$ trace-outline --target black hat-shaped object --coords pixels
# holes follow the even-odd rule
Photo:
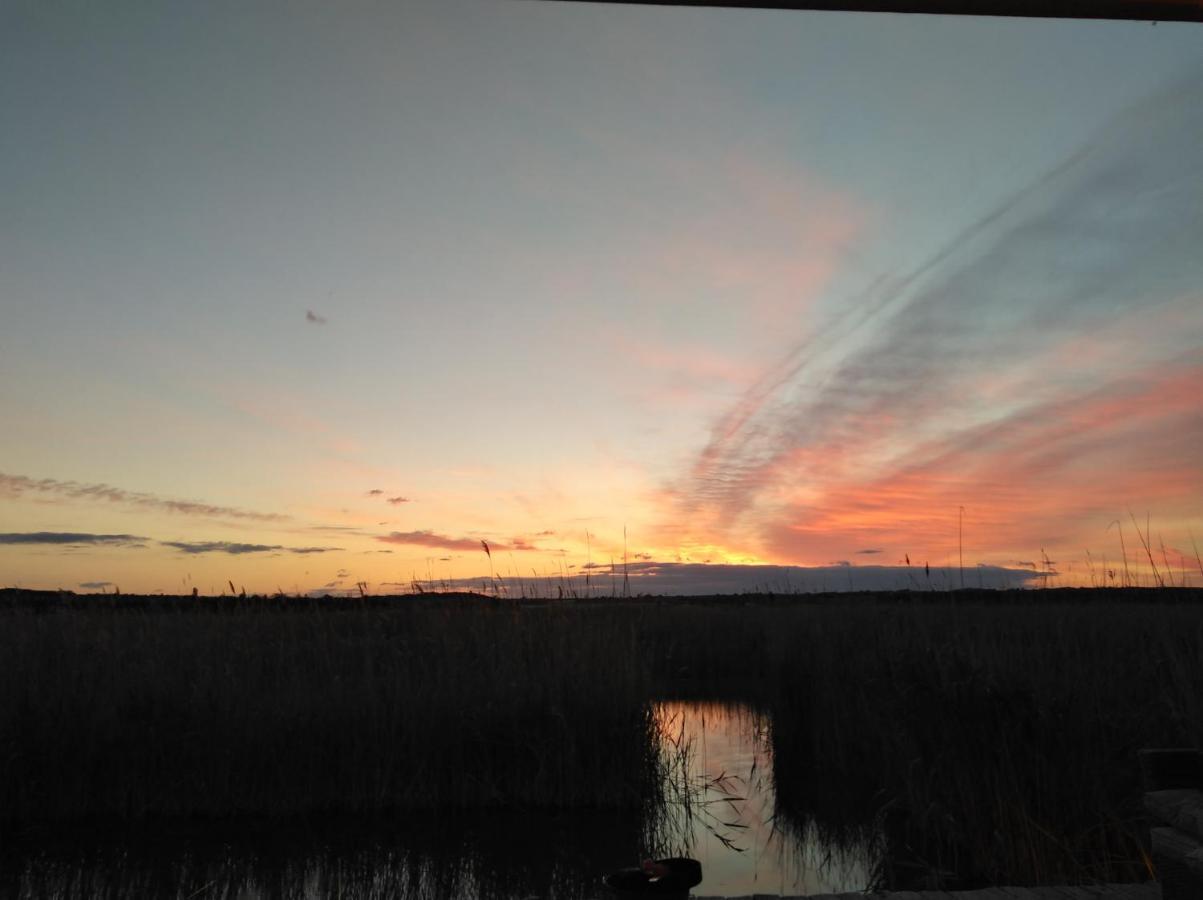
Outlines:
[[[667,874],[657,877],[650,876],[641,868],[623,869],[605,876],[602,881],[619,897],[630,898],[642,897],[685,898],[691,888],[700,883],[702,879],[701,865],[698,861],[687,858],[667,858],[654,861],[668,870]]]

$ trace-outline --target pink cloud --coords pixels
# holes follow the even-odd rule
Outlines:
[[[402,545],[416,546],[450,550],[485,553],[481,538],[455,537],[441,534],[428,530],[407,532],[395,532],[375,538],[381,542]],[[542,550],[531,539],[523,537],[515,537],[508,544],[490,539],[486,542],[491,553],[515,551],[535,551]]]
[[[377,540],[386,543],[427,547],[450,550],[475,551],[483,552],[480,539],[474,538],[457,538],[425,530],[408,532],[393,532],[387,535],[377,537]],[[502,546],[490,542],[490,548],[495,549],[506,549]]]
[[[826,481],[809,502],[786,502],[762,524],[761,537],[774,557],[795,560],[826,556],[855,543],[872,543],[935,555],[951,553],[956,543],[959,508],[964,505],[978,554],[998,554],[1056,545],[1076,551],[1107,541],[1107,523],[1131,506],[1154,509],[1172,521],[1181,521],[1203,492],[1203,470],[1198,466],[1197,448],[1203,445],[1203,409],[1197,388],[1203,381],[1203,362],[1194,357],[1103,388],[1089,395],[1042,404],[999,422],[966,430],[924,446],[877,476]],[[754,474],[745,488],[755,494],[789,470],[785,460]],[[807,448],[807,453],[822,454],[823,448]]]
[[[696,178],[690,189],[696,193],[698,184],[707,185],[699,204],[703,209],[669,231],[653,236],[624,269],[636,288],[658,297],[677,298],[681,307],[688,308],[704,299],[708,306],[727,298],[749,325],[796,326],[800,318],[839,270],[846,255],[864,236],[872,217],[864,200],[821,183],[794,162],[731,155],[720,160],[696,161],[685,166]]]
[[[1203,445],[1203,354],[1195,351],[1080,393],[1051,391],[1048,399],[1022,405],[1010,413],[983,424],[955,427],[956,401],[942,395],[916,397],[911,409],[892,411],[876,401],[859,410],[838,410],[827,426],[799,430],[795,441],[784,440],[767,452],[739,430],[727,440],[720,436],[701,452],[689,478],[663,489],[651,499],[662,515],[657,537],[666,546],[727,546],[779,562],[824,563],[871,545],[901,559],[904,552],[936,558],[956,548],[959,507],[966,507],[965,521],[976,558],[1035,553],[1041,546],[1066,548],[1075,553],[1107,541],[1106,524],[1129,507],[1152,510],[1168,529],[1187,520],[1203,491],[1197,448]],[[944,419],[934,436],[924,437],[927,423]],[[973,381],[958,388],[973,393]]]

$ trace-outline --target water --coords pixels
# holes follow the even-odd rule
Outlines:
[[[708,896],[735,896],[753,894],[798,894],[851,892],[865,889],[870,880],[873,860],[872,848],[865,843],[839,848],[823,842],[814,828],[802,829],[802,835],[778,822],[772,773],[773,765],[768,718],[742,705],[696,702],[664,702],[656,708],[665,753],[675,759],[670,792],[670,848],[675,854],[692,856],[703,864],[704,880],[695,893]]]
[[[301,826],[246,822],[236,826],[146,829],[133,833],[104,828],[63,833],[30,832],[6,838],[0,852],[0,898],[175,898],[179,900],[306,900],[322,898],[445,900],[474,897],[484,900],[599,900],[607,896],[599,878],[612,869],[635,865],[652,847],[666,855],[688,855],[702,861],[704,877],[696,895],[797,894],[862,890],[868,884],[871,858],[868,848],[855,846],[841,851],[820,841],[813,830],[777,827],[768,721],[744,706],[667,701],[656,706],[663,757],[668,766],[667,805],[658,818],[604,814],[492,814],[370,823],[326,820]]]

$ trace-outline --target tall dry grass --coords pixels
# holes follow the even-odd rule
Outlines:
[[[888,843],[883,880],[898,886],[1141,880],[1148,877],[1146,827],[1141,811],[1135,751],[1148,746],[1201,746],[1203,732],[1203,618],[1196,607],[1099,605],[1040,607],[962,607],[815,611],[768,635],[768,651],[780,673],[772,703],[779,798],[798,822],[815,817],[841,827],[875,818]]]
[[[0,613],[0,813],[12,822],[81,817],[390,812],[524,807],[629,809],[654,817],[664,802],[651,701],[669,696],[740,700],[771,714],[780,827],[885,836],[894,883],[926,878],[947,883],[1026,883],[1140,879],[1147,874],[1135,751],[1145,746],[1203,745],[1203,611],[1198,591],[1050,590],[1014,594],[892,595],[888,598],[738,598],[704,603],[631,601],[521,607],[422,600],[282,607],[194,604],[101,608],[78,602],[44,614],[17,607]]]
[[[876,835],[885,842],[881,882],[901,887],[1142,880],[1149,875],[1147,826],[1142,816],[1136,750],[1153,746],[1203,746],[1203,609],[1200,591],[1099,589],[1011,593],[975,592],[938,597],[897,594],[889,601],[798,602],[770,608],[749,597],[727,606],[664,606],[645,619],[642,633],[654,650],[657,682],[678,696],[739,698],[771,713],[779,824],[800,833],[816,828],[835,844]]]
[[[80,839],[48,841],[41,836],[0,847],[0,895],[9,900],[143,900],[150,898],[245,900],[311,900],[318,897],[345,900],[433,900],[437,898],[500,900],[536,896],[550,900],[581,900],[596,897],[599,878],[621,860],[636,859],[641,851],[639,818],[617,813],[583,814],[578,811],[554,814],[500,813],[470,817],[415,817],[412,822],[386,829],[348,816],[295,827],[288,823],[241,822],[194,829],[86,831]]]
[[[332,811],[359,813],[468,808],[638,808],[656,784],[654,726],[645,698],[653,691],[630,628],[615,624],[616,612],[442,608],[427,603],[346,611],[132,611],[79,607],[45,615],[18,610],[0,616],[0,749],[0,817],[18,821],[99,817],[278,815]]]

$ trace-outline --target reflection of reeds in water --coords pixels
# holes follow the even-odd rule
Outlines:
[[[657,823],[656,846],[659,852],[673,856],[687,856],[694,851],[700,832],[704,832],[732,852],[743,852],[746,848],[740,844],[738,832],[747,828],[738,818],[741,803],[746,800],[748,780],[735,773],[721,772],[715,776],[698,770],[699,741],[703,741],[706,727],[705,712],[694,708],[694,704],[659,704],[655,709],[655,718],[659,734],[663,813]],[[702,720],[691,728],[687,720],[691,712]]]
[[[678,712],[665,716],[656,709],[656,719],[660,749],[661,781],[663,788],[660,796],[661,804],[654,829],[651,834],[651,844],[657,856],[687,856],[693,851],[696,814],[703,801],[704,789],[693,770],[694,739],[686,733],[684,715]]]
[[[1144,880],[1149,873],[1135,750],[1144,746],[1203,746],[1203,621],[1198,590],[1088,589],[934,595],[925,592],[809,602],[800,597],[775,610],[762,600],[740,605],[669,608],[645,619],[644,638],[654,648],[657,681],[697,695],[747,700],[772,710],[773,775],[780,813],[776,824],[799,837],[816,830],[827,847],[855,846],[865,840],[887,844],[883,880],[897,884],[1025,884]]]
[[[1141,747],[1203,744],[1203,628],[1198,591],[1103,590],[903,595],[810,602],[805,598],[747,598],[725,605],[643,603],[526,608],[416,601],[333,609],[191,606],[142,610],[63,605],[53,610],[0,608],[0,749],[0,816],[20,826],[33,819],[178,815],[412,814],[488,808],[624,809],[646,815],[645,851],[677,851],[685,843],[670,814],[681,807],[701,820],[732,804],[686,780],[690,747],[679,741],[675,759],[663,756],[653,697],[688,696],[741,700],[772,712],[772,776],[779,807],[771,828],[799,835],[812,828],[837,848],[880,833],[899,872],[909,864],[931,879],[1018,883],[1140,880],[1147,875],[1135,751]],[[743,831],[710,825],[741,848]]]
[[[853,831],[876,818],[884,845],[879,881],[897,888],[1144,880],[1149,875],[1135,751],[1143,746],[1197,745],[1203,735],[1203,696],[1200,692],[1203,627],[1197,607],[1098,605],[889,607],[818,611],[791,631],[794,638],[809,648],[782,668],[774,717],[774,752],[792,764],[778,768],[777,784],[784,804],[802,822],[826,822],[829,831]]]
[[[867,884],[872,848],[862,840],[833,845],[817,828],[796,829],[787,816],[779,828],[775,797],[769,715],[746,704],[668,701],[656,704],[662,751],[665,813],[659,820],[660,849],[668,855],[702,855],[710,866],[710,884],[725,882],[730,892],[762,891],[770,885],[789,894],[857,890]]]

